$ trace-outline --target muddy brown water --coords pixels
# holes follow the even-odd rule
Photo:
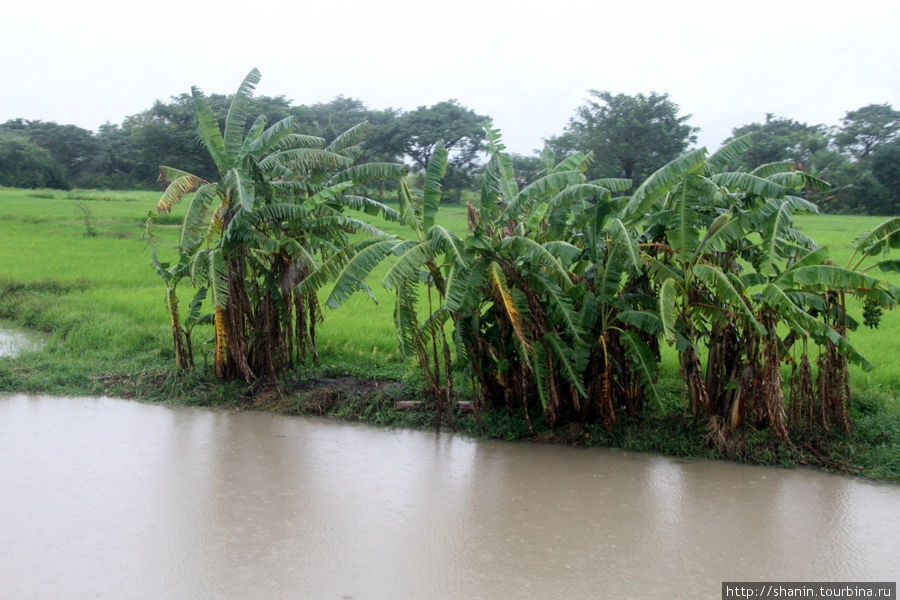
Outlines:
[[[66,398],[0,395],[0,598],[258,599],[681,598],[720,598],[721,581],[897,581],[900,568],[900,486],[811,471],[755,467],[718,462],[674,459],[622,451],[474,441],[456,436],[348,425],[319,419],[166,407],[106,398]]]

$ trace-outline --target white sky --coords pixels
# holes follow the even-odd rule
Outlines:
[[[0,11],[0,122],[16,117],[70,123],[94,130],[105,121],[115,122],[198,85],[208,93],[231,93],[254,65],[263,73],[257,94],[284,95],[298,105],[327,101],[340,94],[361,99],[372,108],[413,108],[451,98],[495,120],[510,150],[528,154],[542,146],[542,139],[559,133],[592,87],[617,93],[666,92],[700,130],[699,143],[713,149],[739,125],[763,120],[766,111],[810,123],[837,125],[845,112],[872,103],[890,103],[900,109],[900,6],[896,0],[818,1],[779,0],[658,2],[645,0],[542,2],[396,0],[358,1],[265,0],[261,2],[165,0],[138,3],[118,0],[13,0]]]

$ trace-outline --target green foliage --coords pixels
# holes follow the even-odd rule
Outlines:
[[[100,160],[100,145],[91,132],[73,125],[59,125],[53,122],[31,121],[20,119],[13,119],[0,124],[0,136],[11,136],[26,140],[48,152],[52,157],[54,165],[53,169],[60,172],[44,184],[34,185],[17,185],[17,187],[54,187],[67,188],[73,186],[82,186],[89,181],[90,173],[98,168]],[[7,156],[2,160],[14,163],[22,161],[24,157]]]
[[[468,205],[470,235],[462,241],[434,223],[441,163],[428,165],[425,203],[401,184],[400,212],[418,239],[375,245],[353,273],[345,270],[330,299],[345,301],[381,259],[398,254],[382,283],[398,292],[394,321],[405,352],[417,355],[437,394],[442,353],[427,347],[443,338],[437,325],[452,321],[455,355],[473,382],[476,406],[511,408],[523,401],[528,413],[535,401],[550,425],[570,420],[601,420],[608,426],[627,415],[639,414],[660,402],[656,387],[660,337],[677,346],[681,373],[696,417],[718,419],[716,439],[727,439],[743,419],[773,429],[775,437],[787,437],[779,375],[782,356],[800,338],[821,346],[831,362],[821,370],[846,373],[848,360],[869,369],[870,363],[845,337],[855,321],[846,314],[844,294],[870,298],[878,308],[893,306],[900,297],[895,288],[878,279],[826,263],[827,252],[794,226],[794,212],[816,213],[816,206],[795,194],[806,188],[827,192],[828,184],[789,161],[767,163],[747,173],[723,170],[752,147],[748,137],[740,137],[710,157],[704,148],[687,153],[652,173],[630,196],[614,196],[629,186],[619,180],[587,180],[588,156],[576,154],[557,164],[552,152],[543,153],[542,168],[528,185],[521,186],[497,131],[487,129],[489,156],[485,166],[480,206]],[[845,392],[820,399],[829,405],[826,426],[847,427]],[[872,254],[891,229],[888,223],[858,243]],[[427,300],[424,322],[419,311]]]
[[[64,170],[50,152],[28,140],[23,138],[0,133],[0,185],[9,187],[30,188],[52,188],[67,189],[68,185]]]
[[[882,201],[879,205],[871,202],[868,207],[872,214],[893,215],[900,212],[900,139],[894,138],[893,140],[878,145],[871,156],[871,174],[883,188]]]
[[[891,105],[885,104],[871,104],[852,111],[848,111],[842,121],[842,128],[835,136],[835,142],[840,149],[850,152],[856,159],[865,159],[883,144],[897,139],[900,129],[900,112],[893,109]]]
[[[190,326],[201,320],[193,306],[185,325],[181,325],[175,291],[179,281],[189,275],[194,286],[210,291],[214,312],[216,374],[223,378],[243,377],[248,383],[260,378],[275,378],[297,360],[316,359],[315,330],[321,315],[316,290],[361,248],[349,240],[356,232],[382,233],[368,223],[342,214],[345,206],[396,218],[398,213],[354,189],[356,176],[363,180],[399,172],[383,165],[351,167],[367,128],[363,123],[334,138],[327,146],[325,139],[295,133],[298,125],[294,116],[287,116],[268,127],[266,115],[253,116],[253,91],[261,76],[254,68],[233,94],[222,127],[207,97],[196,86],[191,90],[200,137],[218,172],[218,177],[206,179],[177,168],[160,167],[160,180],[168,185],[157,205],[159,213],[168,212],[187,196],[190,200],[182,222],[178,261],[173,265],[159,263],[154,250],[152,263],[166,283],[177,367],[193,366]],[[318,271],[320,258],[333,258],[332,270]],[[151,214],[146,227],[151,241],[155,215]],[[301,286],[313,271],[318,274]]]
[[[652,92],[648,95],[613,94],[607,91],[590,90],[590,99],[576,110],[576,116],[571,118],[563,134],[550,140],[550,144],[558,154],[569,154],[573,149],[593,153],[594,163],[587,173],[589,178],[608,176],[624,177],[639,183],[656,170],[685,151],[696,139],[695,133],[697,129],[687,124],[690,115],[678,116],[679,106],[671,101],[668,95]]]
[[[898,201],[896,193],[898,178],[890,176],[896,162],[891,154],[897,145],[897,133],[900,128],[899,113],[887,104],[866,106],[846,113],[840,128],[829,128],[822,125],[811,125],[768,114],[764,123],[752,123],[734,129],[732,139],[750,136],[750,148],[741,156],[730,157],[730,167],[748,171],[761,163],[776,163],[788,160],[799,162],[807,172],[827,179],[832,185],[830,190],[808,189],[803,192],[803,196],[815,202],[826,212],[891,215],[897,212]]]
[[[752,133],[752,144],[729,164],[731,168],[749,171],[760,165],[788,161],[796,161],[805,167],[809,167],[813,157],[819,152],[827,148],[829,141],[828,131],[821,125],[810,125],[786,118],[767,113],[763,123],[756,122],[735,128],[729,141]]]
[[[421,106],[400,116],[393,124],[391,132],[392,137],[401,141],[400,146],[403,153],[411,158],[418,168],[425,169],[439,143],[449,152],[454,154],[451,164],[460,169],[464,170],[470,167],[484,143],[484,123],[490,121],[489,116],[479,115],[452,99],[437,103],[429,107]]]

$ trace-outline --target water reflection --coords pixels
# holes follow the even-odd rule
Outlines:
[[[448,435],[383,430],[267,414],[175,409],[115,400],[13,396],[0,399],[0,592],[1,597],[258,598],[394,598],[717,597],[721,580],[898,580],[900,488],[802,470],[789,471],[702,461],[680,461],[643,454],[522,444],[480,443]]]
[[[14,356],[23,349],[33,345],[34,343],[26,334],[6,329],[0,328],[0,357],[7,356]]]

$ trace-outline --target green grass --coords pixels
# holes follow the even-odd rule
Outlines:
[[[1,189],[0,200],[0,318],[11,319],[24,326],[46,331],[67,350],[98,352],[107,357],[141,356],[154,363],[167,356],[170,335],[164,307],[162,282],[149,265],[150,254],[143,236],[146,217],[160,195],[155,192],[127,192],[31,190]],[[325,361],[385,366],[394,371],[407,362],[399,355],[392,319],[393,295],[379,284],[390,266],[386,261],[374,271],[369,283],[379,303],[360,293],[352,297],[338,310],[325,309],[326,318],[319,330],[320,351]],[[852,383],[863,388],[876,388],[896,395],[900,387],[900,374],[895,357],[900,355],[900,310],[885,312],[880,329],[863,328],[851,333],[851,342],[877,367],[869,373],[853,366]],[[851,258],[853,237],[882,221],[877,217],[817,215],[797,217],[799,228],[831,250],[835,263],[843,265]],[[173,259],[183,207],[179,205],[171,215],[162,216],[154,230],[162,260]],[[461,233],[465,231],[466,216],[464,206],[441,206],[439,222]],[[199,363],[213,332],[210,327],[199,327],[194,331]],[[397,224],[382,221],[374,223],[389,233],[410,234]],[[178,288],[184,306],[194,293],[187,281]],[[662,374],[675,375],[674,353],[668,353]],[[86,235],[85,208],[89,214],[94,235]],[[854,298],[849,306],[858,318],[862,309]],[[885,277],[900,285],[900,275],[875,273]],[[15,286],[37,286],[38,294],[33,289],[14,291]]]
[[[110,377],[131,377],[153,382],[156,392],[192,398],[194,403],[225,402],[237,388],[211,384],[207,373],[179,379],[169,377],[172,364],[171,335],[164,303],[164,284],[151,267],[149,249],[143,237],[146,214],[154,208],[160,193],[0,189],[0,317],[18,326],[42,332],[43,347],[14,358],[0,358],[0,390],[60,393],[103,393]],[[878,476],[897,478],[898,448],[900,413],[900,374],[896,357],[900,355],[900,310],[885,312],[880,329],[861,328],[850,335],[851,342],[877,367],[868,373],[854,367],[851,371],[857,434],[839,442],[839,462],[849,456]],[[349,374],[415,380],[416,368],[399,353],[393,325],[393,295],[379,284],[390,266],[384,262],[369,280],[379,304],[358,293],[338,310],[325,309],[325,322],[318,328],[321,365],[309,373],[329,375]],[[673,433],[674,422],[662,422],[658,428],[623,428],[612,434],[588,428],[578,443],[602,443],[674,453],[701,454],[696,436]],[[884,218],[822,215],[797,217],[800,229],[830,249],[836,264],[846,265],[854,237],[880,223]],[[174,259],[183,205],[158,220],[155,233],[162,260]],[[757,455],[734,458],[773,463],[806,462],[801,451],[786,452],[770,440],[753,440],[762,450]],[[667,349],[662,370],[666,401],[673,414],[680,410],[675,352]],[[521,437],[524,425],[513,417],[492,415],[488,424],[495,437]],[[442,206],[437,218],[439,223],[462,233],[467,225],[464,206]],[[210,364],[212,327],[200,326],[193,335],[197,364]],[[385,232],[410,235],[397,224],[375,221]],[[184,307],[194,293],[186,280],[178,289]],[[900,285],[900,276],[875,273]],[[861,322],[858,302],[850,306]]]

